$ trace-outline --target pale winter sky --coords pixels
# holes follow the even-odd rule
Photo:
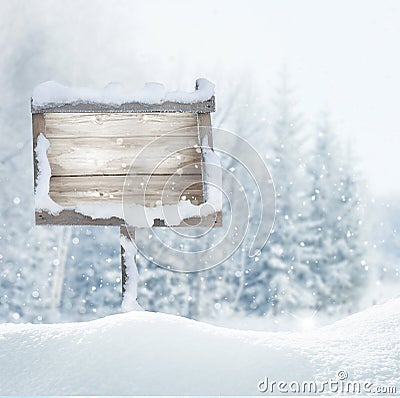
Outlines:
[[[104,84],[110,81],[119,81],[137,84],[147,81],[162,81],[171,88],[191,89],[196,77],[203,76],[217,83],[217,94],[237,80],[264,91],[267,98],[271,97],[282,65],[287,64],[300,107],[311,123],[321,110],[329,110],[335,129],[345,144],[349,143],[362,164],[363,172],[374,195],[392,196],[400,193],[400,184],[396,183],[400,167],[399,140],[400,38],[400,1],[333,0],[329,1],[310,0],[248,1],[112,1],[72,1],[64,3],[45,0],[19,3],[33,25],[44,28],[57,51],[57,58],[65,57],[64,69],[72,72],[63,76],[56,73],[48,78],[75,85]]]
[[[335,128],[345,143],[349,142],[362,163],[363,171],[372,191],[384,196],[400,192],[398,178],[400,167],[400,102],[400,1],[284,1],[211,2],[203,1],[195,8],[190,4],[174,3],[167,7],[147,6],[146,15],[153,20],[162,32],[150,25],[143,25],[147,44],[164,50],[159,55],[161,61],[163,56],[194,58],[197,74],[206,75],[218,82],[223,79],[225,70],[236,70],[239,78],[245,78],[246,74],[251,78],[267,81],[266,90],[272,90],[279,71],[283,64],[287,64],[301,107],[310,118],[315,117],[321,109],[328,109],[331,113]],[[181,43],[178,50],[176,43],[177,39]],[[216,72],[219,65],[222,73]]]

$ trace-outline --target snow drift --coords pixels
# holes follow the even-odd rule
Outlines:
[[[220,328],[174,316],[157,313],[137,312],[116,315],[85,323],[43,325],[21,324],[5,324],[0,327],[0,395],[167,395],[171,394],[206,395],[253,395],[258,393],[258,383],[266,377],[276,380],[325,380],[335,376],[339,369],[346,371],[350,379],[397,386],[399,392],[400,330],[400,299],[395,299],[352,316],[326,327],[303,333],[273,333],[240,331]]]

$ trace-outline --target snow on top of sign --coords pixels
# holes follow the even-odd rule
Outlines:
[[[174,91],[168,92],[162,83],[146,83],[142,89],[133,91],[119,83],[110,83],[102,89],[89,88],[85,87],[80,88],[72,87],[68,87],[54,81],[47,81],[35,87],[32,98],[33,107],[44,107],[50,105],[60,105],[79,103],[108,104],[106,105],[121,105],[127,103],[160,104],[166,102],[172,102],[189,104],[192,103],[197,103],[209,100],[214,94],[214,84],[203,78],[196,80],[196,90],[192,92]]]

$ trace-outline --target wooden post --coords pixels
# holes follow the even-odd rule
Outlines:
[[[130,241],[134,241],[135,237],[135,231],[134,227],[129,226],[125,225],[121,225],[120,228],[120,239],[125,238],[129,240]],[[126,282],[128,278],[126,266],[124,253],[125,253],[123,246],[121,245],[121,260],[122,282],[122,294],[124,297]],[[136,255],[135,257],[135,262],[136,260]]]

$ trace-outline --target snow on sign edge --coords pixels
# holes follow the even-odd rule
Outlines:
[[[206,202],[199,205],[193,205],[188,199],[184,200],[180,200],[177,204],[171,205],[161,205],[153,207],[148,207],[141,205],[122,205],[118,203],[94,203],[82,202],[73,207],[64,207],[59,205],[50,198],[49,194],[51,170],[47,155],[50,144],[46,137],[41,132],[38,137],[35,152],[38,162],[38,175],[36,183],[35,196],[35,211],[46,211],[54,215],[58,215],[63,210],[73,210],[83,215],[96,219],[106,219],[114,217],[122,219],[129,225],[137,227],[152,227],[155,219],[160,219],[164,220],[166,225],[173,226],[179,225],[183,220],[198,217],[204,217],[222,211],[222,191],[217,187],[222,187],[222,177],[220,161],[218,155],[209,147],[207,137],[203,138],[201,144],[203,155],[203,159],[206,169],[204,180],[206,188]],[[219,167],[207,168],[208,164]]]
[[[120,237],[120,242],[121,246],[124,250],[123,255],[126,268],[127,279],[124,286],[125,290],[123,297],[122,304],[121,308],[123,312],[136,311],[141,311],[144,309],[137,303],[137,290],[139,275],[136,263],[135,257],[137,253],[137,248],[133,242],[124,236],[122,234]]]
[[[37,176],[35,192],[35,209],[44,210],[48,211],[52,214],[57,214],[64,209],[50,198],[49,193],[51,173],[51,169],[49,161],[47,157],[47,151],[50,147],[50,143],[43,133],[40,133],[37,139],[37,143],[35,149],[35,156],[36,154],[38,172]]]
[[[110,83],[103,88],[99,89],[83,87],[79,88],[73,87],[68,87],[54,81],[48,81],[40,84],[34,88],[32,99],[32,105],[36,108],[45,107],[51,105],[62,106],[62,105],[78,103],[120,105],[133,102],[145,104],[161,104],[165,102],[170,102],[186,104],[197,103],[207,101],[213,97],[215,85],[204,78],[196,79],[196,90],[192,92],[174,91],[168,92],[163,84],[150,82],[145,84],[141,90],[131,90],[119,83]]]

